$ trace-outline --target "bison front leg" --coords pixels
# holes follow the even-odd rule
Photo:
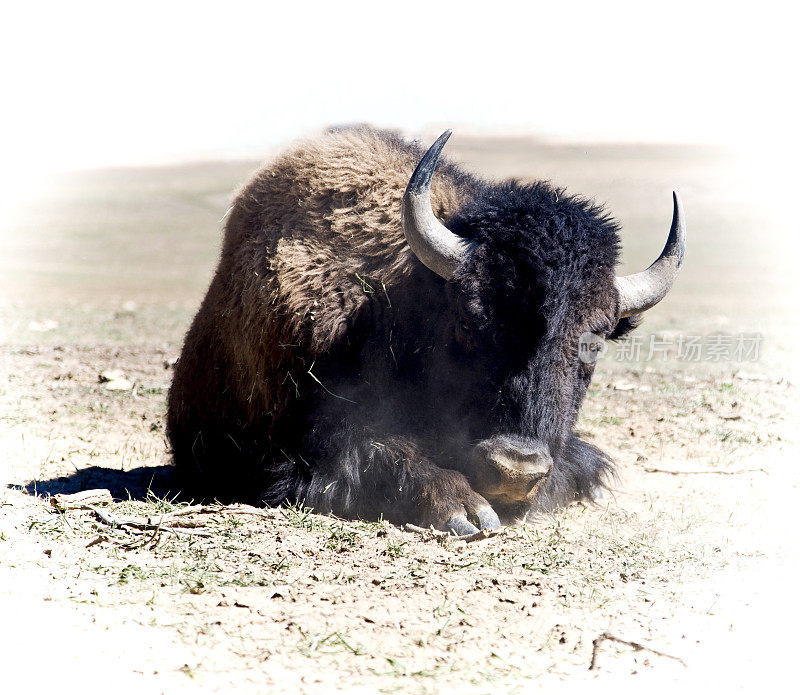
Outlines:
[[[410,523],[452,532],[458,535],[473,533],[481,529],[497,529],[501,525],[498,516],[485,499],[473,490],[465,477],[457,471],[440,468],[425,458],[411,441],[396,438],[386,441],[368,439],[341,447],[337,454],[321,462],[312,469],[310,479],[298,489],[298,501],[321,513],[331,513],[347,518],[377,519],[382,518],[397,524]]]

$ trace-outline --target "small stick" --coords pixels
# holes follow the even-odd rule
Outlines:
[[[404,530],[435,539],[441,543],[447,540],[458,540],[461,538],[454,535],[449,532],[436,530],[432,526],[428,528],[419,527],[413,524],[408,523],[403,526]]]
[[[168,521],[177,517],[186,516],[194,514],[214,514],[218,513],[235,514],[246,514],[273,519],[275,514],[268,510],[248,505],[192,505],[163,515],[163,520]]]
[[[462,540],[469,543],[480,541],[492,538],[499,535],[500,531],[491,531],[487,529],[484,529],[476,533],[457,537],[456,540]]]
[[[141,535],[139,539],[126,544],[118,544],[124,549],[129,550],[143,547],[152,542],[151,550],[155,549],[160,539],[162,528],[159,522],[159,524],[153,531],[149,537],[142,539],[143,533]]]
[[[692,470],[684,471],[663,469],[651,467],[645,467],[644,471],[648,473],[659,473],[671,475],[701,475],[705,474],[718,475],[735,475],[751,473],[759,473],[769,474],[764,468],[744,469],[730,471],[726,470]]]
[[[50,500],[50,504],[58,511],[64,512],[73,509],[80,509],[89,503],[96,504],[109,504],[114,502],[113,498],[109,490],[105,489],[91,489],[72,494],[56,494]]]
[[[163,522],[169,524],[168,528],[202,528],[206,526],[205,522],[201,520],[186,520],[178,518],[179,519],[164,519]]]
[[[605,632],[593,640],[593,650],[589,670],[594,670],[597,665],[597,659],[600,647],[604,641],[613,641],[630,647],[637,651],[647,651],[659,656],[675,660],[685,667],[688,665],[679,657],[660,651],[637,642],[622,639]]]
[[[420,527],[410,523],[406,523],[404,526],[404,530],[420,534],[429,534],[438,537],[450,536],[448,532],[439,531],[431,527],[427,528]]]
[[[204,505],[193,505],[159,515],[160,522],[168,521],[174,518],[185,516],[199,512],[205,508]],[[148,523],[153,523],[153,517],[147,517]]]
[[[211,533],[186,528],[180,528],[164,527],[161,522],[155,524],[141,521],[136,519],[116,517],[105,512],[98,508],[91,505],[86,505],[82,507],[93,512],[100,521],[114,528],[127,526],[142,531],[148,531],[159,530],[173,533],[177,535],[184,534],[188,535],[207,536]]]
[[[468,543],[487,539],[498,535],[498,531],[481,530],[475,533],[458,536],[453,535],[448,532],[441,531],[431,528],[427,529],[408,523],[403,526],[404,530],[424,535],[431,535],[437,539],[448,538],[454,541],[464,541]]]
[[[142,530],[150,530],[155,525],[130,518],[118,517],[112,515],[91,504],[84,504],[81,508],[87,509],[93,512],[98,519],[103,523],[112,527],[119,527],[128,526]]]

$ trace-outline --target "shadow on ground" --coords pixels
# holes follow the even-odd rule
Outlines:
[[[96,488],[108,489],[116,499],[131,499],[143,501],[154,495],[161,498],[172,498],[180,493],[174,478],[174,468],[170,465],[150,467],[141,467],[125,471],[96,466],[89,467],[78,471],[71,475],[32,481],[21,487],[13,486],[35,496],[50,496],[58,494],[70,494]]]

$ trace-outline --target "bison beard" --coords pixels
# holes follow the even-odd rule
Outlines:
[[[333,132],[295,148],[255,175],[238,195],[228,218],[219,266],[186,338],[169,395],[167,429],[181,486],[189,496],[274,505],[289,501],[345,517],[409,522],[464,533],[524,519],[528,513],[592,497],[612,470],[609,457],[571,433],[594,366],[578,359],[578,340],[587,331],[615,339],[635,326],[638,313],[664,297],[681,263],[684,231],[677,198],[672,232],[663,256],[644,273],[617,279],[618,235],[615,223],[596,205],[545,184],[487,184],[442,161],[431,181],[446,134],[428,152],[387,132],[358,128]]]

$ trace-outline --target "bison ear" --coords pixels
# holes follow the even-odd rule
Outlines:
[[[609,340],[618,340],[634,330],[643,322],[643,314],[636,314],[628,317],[621,318],[612,332],[608,337]]]

